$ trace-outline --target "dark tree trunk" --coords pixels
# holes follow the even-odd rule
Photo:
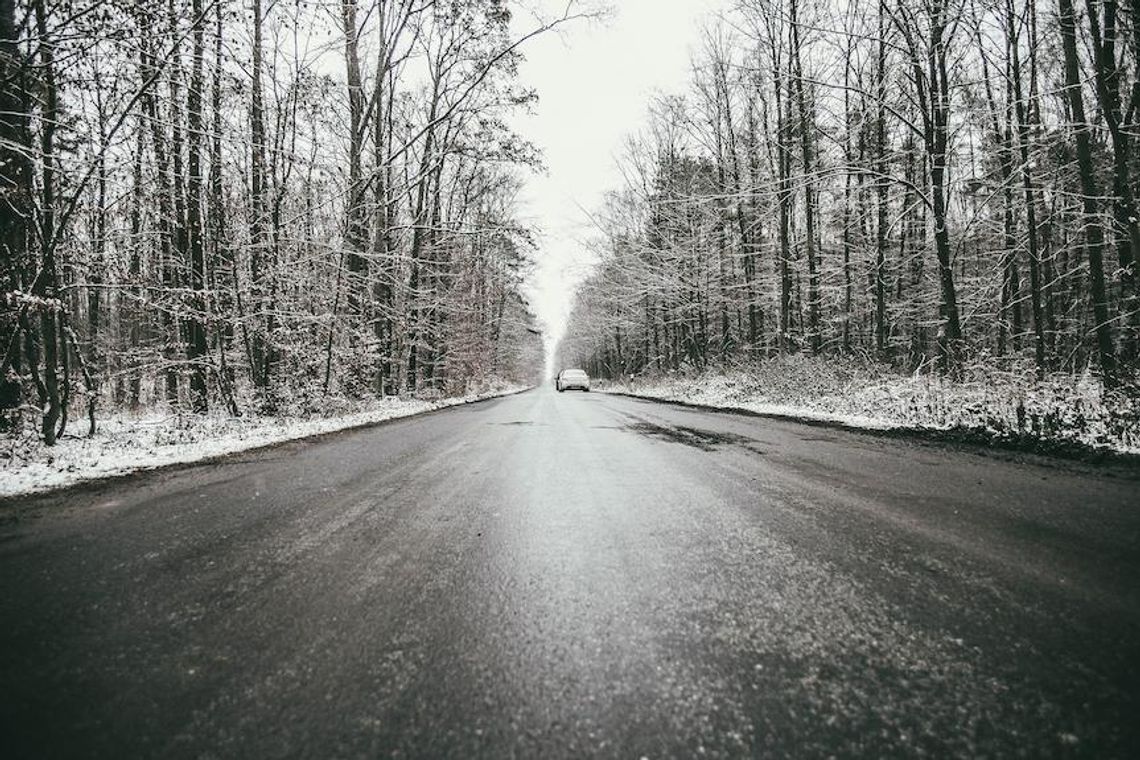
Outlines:
[[[1059,19],[1063,46],[1066,95],[1073,124],[1081,188],[1087,253],[1089,265],[1090,286],[1097,344],[1103,378],[1107,387],[1115,386],[1117,378],[1117,367],[1107,300],[1103,262],[1104,237],[1098,218],[1097,199],[1099,192],[1093,161],[1090,128],[1085,116],[1079,64],[1074,11],[1071,0],[1059,0]]]
[[[945,368],[954,367],[960,357],[962,335],[952,261],[952,254],[949,236],[947,202],[948,189],[946,174],[948,157],[950,86],[947,70],[947,41],[944,37],[947,25],[945,0],[934,0],[930,6],[930,41],[927,63],[927,101],[929,116],[925,121],[931,195],[931,211],[933,215],[934,234],[941,290],[941,308],[943,323],[939,339],[940,358]]]
[[[801,51],[800,26],[798,19],[798,0],[792,0],[790,4],[794,77],[799,115],[802,158],[805,230],[805,247],[808,269],[808,300],[807,333],[808,343],[813,353],[818,353],[821,347],[819,290],[820,286],[817,257],[816,209],[814,167],[815,163],[813,142],[815,129],[813,108],[809,104],[805,89]]]
[[[15,0],[0,0],[0,188],[0,216],[4,221],[0,227],[0,285],[7,294],[24,290],[33,270],[28,259],[28,220],[32,219],[34,210],[32,153],[28,128],[30,104],[24,61],[18,43],[20,32],[16,25]],[[18,411],[23,399],[20,375],[25,364],[32,373],[39,372],[35,365],[38,359],[22,351],[21,334],[25,337],[24,345],[34,345],[34,337],[26,331],[28,305],[10,301],[0,302],[0,347],[4,352],[0,375],[0,431],[18,424]]]
[[[1046,361],[1039,238],[1037,226],[1037,203],[1029,157],[1030,139],[1030,127],[1023,90],[1020,56],[1013,7],[1011,1],[1007,6],[1007,29],[1010,66],[1010,77],[1013,86],[1017,134],[1026,214],[1031,306],[1034,334],[1034,351],[1037,376],[1043,378],[1046,367]],[[1031,39],[1031,50],[1036,40]]]
[[[875,124],[876,195],[877,200],[875,266],[874,273],[874,288],[875,308],[874,315],[875,349],[880,357],[886,356],[888,328],[886,318],[886,276],[887,218],[889,191],[886,121],[886,55],[887,47],[885,17],[887,12],[881,1],[879,13],[879,36],[876,66],[876,97],[878,105]]]
[[[190,407],[197,413],[206,413],[208,406],[206,361],[208,352],[206,328],[207,308],[205,299],[206,267],[201,209],[203,201],[202,192],[201,146],[203,119],[203,71],[204,21],[202,13],[202,0],[193,0],[192,11],[194,16],[192,69],[188,92],[188,128],[187,132],[188,154],[187,222],[189,242],[189,283],[192,294],[191,306],[187,321],[188,325],[187,358],[190,365]]]
[[[257,312],[266,306],[266,286],[270,275],[268,257],[269,242],[266,227],[268,219],[266,156],[266,133],[262,75],[264,51],[263,46],[263,15],[262,0],[253,0],[253,29],[251,102],[250,223],[250,311]],[[255,325],[247,342],[248,347],[251,379],[263,395],[263,403],[272,407],[270,395],[272,357],[268,318],[264,327]]]
[[[57,264],[55,257],[55,151],[54,140],[57,122],[57,93],[55,80],[54,45],[48,35],[46,12],[43,0],[36,0],[35,8],[41,69],[39,73],[43,95],[43,106],[40,147],[41,157],[41,270],[32,293],[43,300],[40,310],[40,338],[42,342],[44,366],[43,384],[46,395],[41,430],[45,444],[54,446],[57,436],[57,427],[62,415],[60,387],[58,373],[59,359],[59,345]]]

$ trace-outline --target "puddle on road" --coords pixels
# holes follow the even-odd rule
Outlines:
[[[754,451],[748,444],[756,444],[755,439],[736,434],[707,430],[684,426],[665,427],[644,421],[626,425],[626,429],[657,439],[682,444],[705,451],[714,451],[725,445],[743,445]]]

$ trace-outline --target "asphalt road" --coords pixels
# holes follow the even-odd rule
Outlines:
[[[0,757],[95,757],[621,757],[1026,756],[1140,757],[1140,481],[1137,474],[1041,460],[1028,461],[837,430],[592,394],[559,394],[543,389],[185,469],[0,506]]]

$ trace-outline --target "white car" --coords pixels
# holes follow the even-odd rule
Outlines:
[[[559,373],[556,380],[556,388],[560,392],[570,389],[579,389],[589,393],[590,390],[590,379],[585,371],[578,369],[568,369]]]

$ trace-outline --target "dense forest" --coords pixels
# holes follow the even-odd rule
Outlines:
[[[704,30],[702,49],[695,52],[687,92],[658,98],[624,158],[625,186],[613,192],[600,216],[599,267],[579,292],[558,360],[610,378],[680,370],[707,370],[790,354],[854,357],[949,377],[979,365],[1034,376],[1093,373],[1110,389],[1131,386],[1140,336],[1135,259],[1140,253],[1138,126],[1140,122],[1140,3],[1121,8],[1115,0],[883,0],[867,3],[814,0],[741,0]]]
[[[35,429],[50,445],[79,412],[93,431],[100,410],[164,406],[183,410],[267,414],[318,409],[325,397],[456,394],[492,379],[527,381],[542,367],[542,336],[521,290],[535,243],[515,213],[522,172],[538,165],[537,151],[508,128],[506,118],[535,97],[516,80],[521,44],[570,18],[543,19],[519,33],[503,0],[161,0],[0,0],[0,349],[0,417],[8,430]]]

